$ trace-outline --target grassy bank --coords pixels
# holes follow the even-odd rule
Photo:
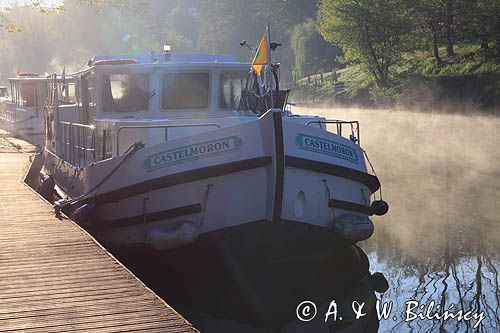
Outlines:
[[[500,114],[500,55],[492,50],[483,50],[474,45],[456,47],[456,56],[451,58],[443,57],[443,63],[438,65],[435,59],[427,53],[421,52],[406,54],[403,61],[396,66],[392,66],[392,76],[390,86],[386,88],[378,88],[373,79],[361,65],[357,64],[348,66],[338,71],[313,75],[299,80],[295,85],[292,99],[302,101],[336,103],[347,105],[358,105],[370,107],[396,107],[423,110],[439,110],[445,112],[467,113],[473,110],[477,110],[489,113]],[[444,50],[440,50],[441,54],[445,54]]]

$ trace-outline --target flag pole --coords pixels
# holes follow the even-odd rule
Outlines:
[[[267,46],[268,62],[268,69],[267,73],[268,79],[267,81],[270,95],[271,103],[271,108],[275,107],[274,106],[273,99],[273,90],[271,85],[272,75],[272,68],[270,43],[271,43],[270,36],[270,25],[268,21],[266,31],[267,29],[267,43],[266,48]]]

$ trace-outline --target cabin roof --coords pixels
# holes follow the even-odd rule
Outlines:
[[[150,53],[152,54],[132,55],[104,56],[95,56],[88,61],[87,66],[74,74],[84,73],[93,70],[100,70],[107,71],[115,69],[120,70],[131,68],[139,68],[147,70],[179,68],[177,69],[194,69],[198,70],[202,69],[219,68],[230,68],[241,69],[247,67],[251,67],[249,63],[238,62],[234,56],[230,55],[198,54],[160,54]]]
[[[42,75],[38,75],[40,76],[18,76],[9,78],[9,81],[46,81],[48,77],[49,76]],[[73,80],[73,76],[69,75],[65,75],[64,80],[68,81],[72,81]],[[57,79],[58,81],[62,81],[62,77],[61,75],[57,75]]]
[[[34,73],[18,73],[15,77],[11,77],[10,76],[9,81],[37,81],[46,80],[46,76],[44,74]]]
[[[117,55],[101,55],[95,56],[89,60],[87,66],[93,66],[96,61],[107,60],[116,60],[120,59],[133,60],[140,64],[176,63],[209,63],[214,62],[233,63],[237,62],[236,58],[232,55],[202,54],[193,53],[187,54],[168,54],[151,52],[147,54]]]

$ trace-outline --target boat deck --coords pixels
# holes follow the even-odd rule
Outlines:
[[[67,218],[59,219],[55,217],[52,206],[22,182],[21,178],[28,166],[28,155],[24,153],[35,148],[21,140],[5,138],[9,135],[2,131],[0,135],[0,331],[47,332],[139,332],[196,332],[192,325],[149,289],[84,231]]]

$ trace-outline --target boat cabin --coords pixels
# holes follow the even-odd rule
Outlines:
[[[241,96],[251,64],[237,62],[233,56],[207,55],[173,55],[168,54],[157,56],[151,54],[146,56],[124,57],[93,57],[84,69],[74,74],[74,102],[68,101],[62,104],[58,93],[62,89],[56,89],[57,84],[48,82],[50,88],[47,124],[48,133],[46,146],[54,153],[75,165],[82,166],[122,154],[135,142],[141,141],[148,146],[235,124],[239,122],[255,120],[258,115],[241,107]]]
[[[46,83],[46,79],[45,75],[34,73],[19,73],[14,77],[9,79],[11,90],[11,110],[13,118],[12,121],[21,121],[30,118],[38,118],[41,116],[44,105],[45,107],[47,92]]]

